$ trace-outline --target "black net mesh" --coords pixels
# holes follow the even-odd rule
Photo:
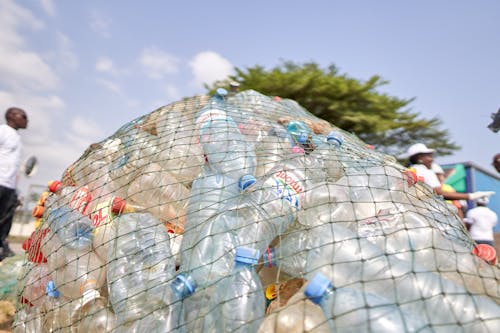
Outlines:
[[[214,96],[196,96],[163,107],[122,126],[114,135],[92,146],[49,187],[51,192],[44,201],[42,221],[33,234],[19,281],[18,303],[14,331],[19,332],[369,332],[500,332],[500,267],[475,255],[475,245],[453,208],[392,157],[376,151],[356,137],[316,117],[292,100],[268,97],[252,90],[228,93],[219,89]]]

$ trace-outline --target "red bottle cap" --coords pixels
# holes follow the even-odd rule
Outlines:
[[[125,210],[126,206],[126,201],[120,197],[114,197],[112,203],[111,209],[112,213],[119,215],[120,214]]]
[[[48,184],[48,188],[50,192],[54,193],[62,186],[62,182],[58,180],[53,180],[55,181],[50,181]]]
[[[495,265],[497,261],[496,252],[495,248],[487,244],[477,244],[474,248],[472,252],[472,253],[493,265]]]

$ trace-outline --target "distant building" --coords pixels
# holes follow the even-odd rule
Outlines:
[[[447,164],[441,165],[447,176],[446,183],[454,187],[457,192],[494,191],[497,193],[491,197],[488,207],[494,211],[500,216],[500,174],[489,171],[472,162],[463,162],[461,163]],[[475,207],[473,201],[468,201],[468,209]],[[495,232],[500,232],[500,223],[494,229]]]

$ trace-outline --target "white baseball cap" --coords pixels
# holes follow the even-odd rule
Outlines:
[[[433,153],[436,151],[433,149],[431,149],[422,143],[418,143],[411,146],[410,146],[405,154],[401,155],[402,158],[408,158],[415,155],[420,154]]]

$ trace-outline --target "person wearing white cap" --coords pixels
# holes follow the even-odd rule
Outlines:
[[[422,143],[418,143],[409,147],[408,152],[400,157],[405,158],[409,158],[411,165],[411,167],[415,169],[418,176],[423,178],[424,182],[434,190],[438,194],[447,200],[475,200],[479,198],[492,196],[496,192],[490,191],[479,191],[471,193],[446,192],[442,190],[441,183],[436,174],[432,169],[434,149],[431,149]]]
[[[464,221],[468,227],[472,239],[479,244],[487,244],[494,247],[494,236],[493,229],[498,221],[498,216],[494,211],[487,207],[489,200],[487,197],[483,197],[475,200],[477,206],[467,211]]]

